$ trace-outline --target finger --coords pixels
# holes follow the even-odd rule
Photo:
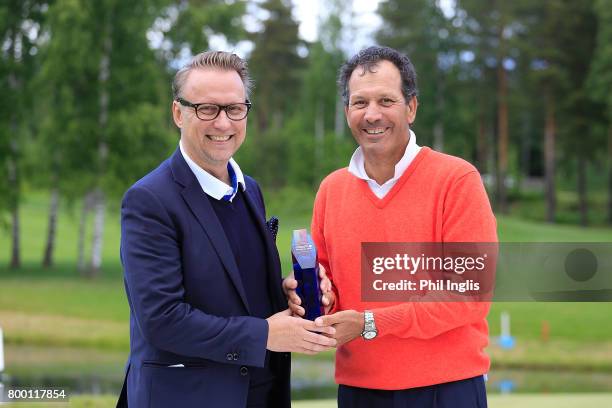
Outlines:
[[[298,284],[297,280],[294,279],[290,277],[286,278],[285,278],[283,282],[283,285],[289,289],[293,289],[297,288]]]
[[[334,348],[333,347],[327,346],[323,346],[319,344],[307,342],[304,342],[302,346],[303,349],[312,352],[317,353],[330,350]]]
[[[325,326],[323,327],[316,327],[313,329],[308,331],[315,333],[325,334],[330,335],[332,336],[336,334],[337,329],[333,326]]]
[[[322,335],[311,332],[305,332],[303,336],[303,340],[310,343],[322,346],[329,347],[336,347],[337,341],[335,338]]]
[[[289,291],[287,294],[289,301],[297,305],[301,305],[301,300],[300,298],[295,291]]]
[[[326,272],[326,270],[323,265],[319,264],[319,276],[321,280],[328,279]]]
[[[326,281],[321,281],[320,288],[322,293],[328,293],[332,291],[332,286],[330,281],[328,280],[324,280]]]
[[[332,325],[324,326],[319,326],[315,325],[313,321],[308,320],[304,319],[301,323],[303,323],[301,325],[303,329],[309,332],[322,333],[330,334],[334,335],[336,331],[335,327],[331,326]]]
[[[334,337],[329,337],[316,334],[310,333],[311,336],[306,336],[302,342],[305,343],[315,344],[320,347],[331,348],[335,347],[338,342]]]
[[[332,288],[331,282],[328,278],[324,277],[325,278],[321,278],[320,283],[320,287],[321,291],[325,293],[326,292],[331,291],[331,286]]]
[[[325,324],[320,324],[320,325],[315,322],[325,319],[328,316],[323,316],[317,318],[314,322],[309,320],[305,320],[302,322],[302,326],[305,330],[324,333],[333,334],[335,331],[335,329],[329,321],[325,321],[324,320]]]
[[[294,314],[300,317],[304,315],[305,313],[305,309],[291,302],[290,302],[288,303],[289,307]]]
[[[311,355],[316,355],[317,353],[317,352],[301,347],[298,346],[294,351],[302,354]]]
[[[331,326],[334,324],[338,323],[338,320],[336,314],[332,315],[321,316],[315,319],[314,324],[317,328],[317,330],[322,327],[327,326]]]

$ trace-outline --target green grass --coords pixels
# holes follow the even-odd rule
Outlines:
[[[546,203],[544,197],[544,193],[540,190],[519,192],[511,191],[509,196],[510,200],[510,211],[514,216],[524,219],[537,222],[541,222],[546,219]],[[579,197],[573,183],[557,189],[557,199],[556,220],[558,224],[576,225],[580,223],[579,204]],[[607,218],[608,214],[608,196],[605,181],[596,188],[590,188],[588,192],[588,221],[590,225],[609,225]]]
[[[76,276],[76,268],[79,209],[78,203],[70,207],[64,203],[58,220],[55,256],[56,267],[48,271],[40,268],[46,237],[47,226],[48,196],[39,192],[31,192],[26,194],[20,209],[22,234],[22,258],[24,267],[20,274],[31,275]],[[612,242],[612,228],[593,227],[585,228],[574,226],[549,224],[523,220],[506,216],[497,216],[500,241],[509,242]],[[310,214],[303,210],[311,205],[298,205],[279,193],[268,206],[268,214],[277,214],[280,219],[280,229],[278,239],[278,245],[285,272],[290,268],[289,252],[291,235],[293,229],[310,227]],[[106,216],[103,252],[103,276],[111,279],[121,274],[119,255],[120,225],[119,218],[119,202],[111,201]],[[0,230],[0,274],[7,274],[4,266],[8,263],[10,252],[10,238],[8,230]],[[88,235],[86,250],[88,255],[92,226],[92,217],[90,217],[87,229]],[[307,200],[310,195],[301,193],[300,200]]]
[[[497,215],[499,241],[504,242],[612,242],[612,228],[596,227],[585,228],[581,227],[566,225],[558,225],[539,222],[528,221],[508,216],[501,216]]]
[[[36,278],[11,276],[0,281],[0,310],[9,310],[33,314],[43,314],[72,317],[86,319],[106,320],[120,322],[126,322],[129,316],[129,310],[122,281],[94,281],[77,278]]]
[[[36,267],[41,264],[47,232],[48,195],[38,192],[28,192],[24,197],[20,210],[22,258],[26,271],[43,272]],[[54,260],[59,265],[47,274],[57,275],[76,275],[76,266],[78,238],[78,224],[80,213],[80,205],[77,203],[70,208],[66,203],[62,203],[62,210],[58,218],[56,246]],[[120,231],[119,218],[119,202],[112,202],[106,214],[103,253],[103,259],[107,271],[119,269],[119,259],[118,255]],[[0,232],[0,265],[4,266],[8,263],[10,252],[10,238],[8,229]],[[91,233],[93,224],[93,216],[90,215],[87,227],[86,253],[90,254]]]
[[[488,397],[488,404],[490,408],[572,408],[600,408],[612,405],[612,394],[565,394],[557,395],[501,395]],[[319,401],[297,401],[292,404],[294,408],[331,408],[337,406],[335,400],[321,400]]]
[[[491,335],[496,336],[500,334],[500,312],[505,311],[510,312],[512,334],[523,339],[536,340],[541,338],[543,322],[547,322],[550,328],[550,339],[564,339],[583,342],[612,341],[612,327],[611,323],[612,309],[612,303],[564,303],[528,302],[516,303],[504,302],[492,304],[489,316],[490,331]]]
[[[603,393],[605,394],[566,394],[544,395],[494,395],[488,397],[488,404],[490,408],[574,408],[578,407],[583,408],[600,408],[612,405],[612,394]],[[71,398],[69,404],[55,403],[29,403],[8,404],[7,407],[22,408],[58,408],[62,407],[85,408],[105,408],[114,406],[116,402],[116,396],[76,396]],[[337,406],[335,398],[327,400],[299,401],[292,402],[293,408],[334,408]]]
[[[8,231],[0,231],[0,326],[4,326],[6,339],[9,344],[31,344],[106,348],[112,350],[124,350],[127,346],[129,309],[125,298],[118,252],[120,232],[117,202],[109,208],[106,220],[103,259],[103,274],[99,279],[91,280],[79,276],[75,269],[78,220],[78,204],[70,211],[64,206],[59,218],[56,254],[56,266],[50,270],[44,270],[39,266],[46,234],[47,196],[34,192],[27,194],[21,208],[23,269],[12,271],[6,269],[10,249]],[[612,341],[612,327],[609,323],[612,312],[612,303],[497,303],[492,305],[489,321],[492,336],[499,334],[499,315],[501,311],[511,312],[513,333],[521,341],[530,342],[532,351],[540,338],[542,325],[545,320],[550,327],[550,353],[544,348],[535,353],[506,358],[504,354],[494,355],[494,359],[508,365],[510,360],[522,362],[542,356],[549,362],[564,361],[560,353],[553,353],[557,349],[575,356],[596,348],[597,344],[609,345]],[[498,221],[500,241],[521,242],[607,242],[612,240],[612,228],[586,228],[530,222],[510,217],[499,216]],[[291,271],[289,251],[292,229],[309,228],[311,216],[303,211],[310,206],[308,194],[296,195],[299,202],[292,202],[294,195],[280,194],[272,198],[268,206],[268,214],[277,214],[281,221],[278,242],[284,273]],[[605,368],[611,366],[612,356],[606,355],[599,359]],[[586,366],[598,366],[596,361],[589,361]],[[573,363],[579,367],[582,360],[578,357]],[[574,350],[568,344],[581,346]],[[91,220],[87,231],[91,232]]]

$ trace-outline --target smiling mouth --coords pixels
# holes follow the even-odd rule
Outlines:
[[[366,128],[368,129],[363,129],[367,134],[372,135],[376,135],[383,134],[386,130],[386,128]]]
[[[229,140],[233,135],[220,135],[222,136],[214,135],[206,135],[207,138],[215,142],[224,142]]]

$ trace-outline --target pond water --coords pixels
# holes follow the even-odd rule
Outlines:
[[[5,389],[21,387],[36,388],[64,388],[71,394],[118,394],[122,383],[126,353],[118,352],[105,352],[88,349],[38,347],[7,345],[5,349],[6,367],[2,377]],[[556,370],[550,371],[522,369],[500,370],[493,369],[488,375],[487,388],[489,393],[549,393],[572,392],[612,392],[612,373],[563,371]],[[336,394],[336,386],[333,381],[334,367],[332,360],[311,357],[297,356],[292,361],[292,389],[294,399],[334,398]]]

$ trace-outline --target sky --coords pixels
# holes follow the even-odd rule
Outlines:
[[[355,15],[354,25],[359,28],[359,36],[349,48],[356,48],[348,51],[356,51],[372,43],[373,39],[373,35],[383,22],[376,12],[376,11],[381,0],[346,0],[345,3],[349,4],[352,2]],[[304,40],[313,41],[317,39],[317,34],[318,20],[326,15],[325,4],[328,2],[324,0],[292,0],[294,8],[293,13],[294,18],[299,22],[299,34]],[[455,3],[455,0],[430,0],[437,1],[445,15],[448,17],[452,15]]]
[[[351,39],[343,44],[343,49],[347,55],[352,55],[361,49],[374,43],[374,34],[383,22],[376,12],[378,6],[381,0],[344,0],[347,5],[347,12],[341,16],[345,25],[350,23],[356,29]],[[329,2],[325,0],[292,0],[293,8],[293,17],[299,24],[299,34],[302,39],[311,42],[317,40],[318,25],[327,15],[328,11],[325,6]],[[231,51],[246,59],[253,48],[253,44],[245,40],[233,46],[229,46],[224,37],[213,35],[209,40],[210,49],[215,49]],[[252,32],[261,29],[262,25],[261,21],[267,17],[256,6],[264,0],[250,0],[247,6],[247,15],[243,19],[246,29]],[[455,0],[430,0],[437,1],[447,18],[453,14]],[[163,36],[158,34],[159,39],[151,39],[151,43],[154,48],[158,48]],[[180,58],[188,60],[191,55],[185,55]],[[352,22],[350,13],[351,3],[353,11]],[[151,36],[156,37],[154,30]]]
[[[354,17],[353,23],[358,29],[356,35],[346,46],[345,52],[351,54],[364,47],[372,44],[374,33],[381,23],[381,19],[375,12],[381,0],[346,0],[347,10],[353,2]],[[292,0],[293,8],[292,12],[295,21],[299,23],[299,34],[302,39],[311,42],[317,39],[318,24],[327,16],[328,11],[325,7],[327,0]],[[261,28],[261,22],[266,16],[258,10],[257,5],[261,0],[250,1],[247,7],[248,16],[244,17],[245,28],[249,31],[256,31]],[[237,45],[230,50],[245,58],[251,52],[253,45],[245,40]],[[228,49],[227,43],[221,37],[215,37],[210,40],[211,49]],[[347,23],[350,16],[348,12],[343,17]]]
[[[353,22],[354,26],[359,28],[356,38],[352,39],[351,44],[346,44],[346,51],[351,54],[364,47],[372,44],[373,39],[373,35],[382,22],[376,11],[380,0],[352,0],[354,13],[354,18]],[[325,9],[326,0],[314,0],[310,1],[302,0],[293,0],[294,7],[293,12],[294,17],[299,23],[299,35],[305,40],[314,42],[317,38],[317,33],[319,20],[325,17],[327,12]],[[350,0],[345,3],[350,4]],[[342,17],[348,17],[348,14]]]

